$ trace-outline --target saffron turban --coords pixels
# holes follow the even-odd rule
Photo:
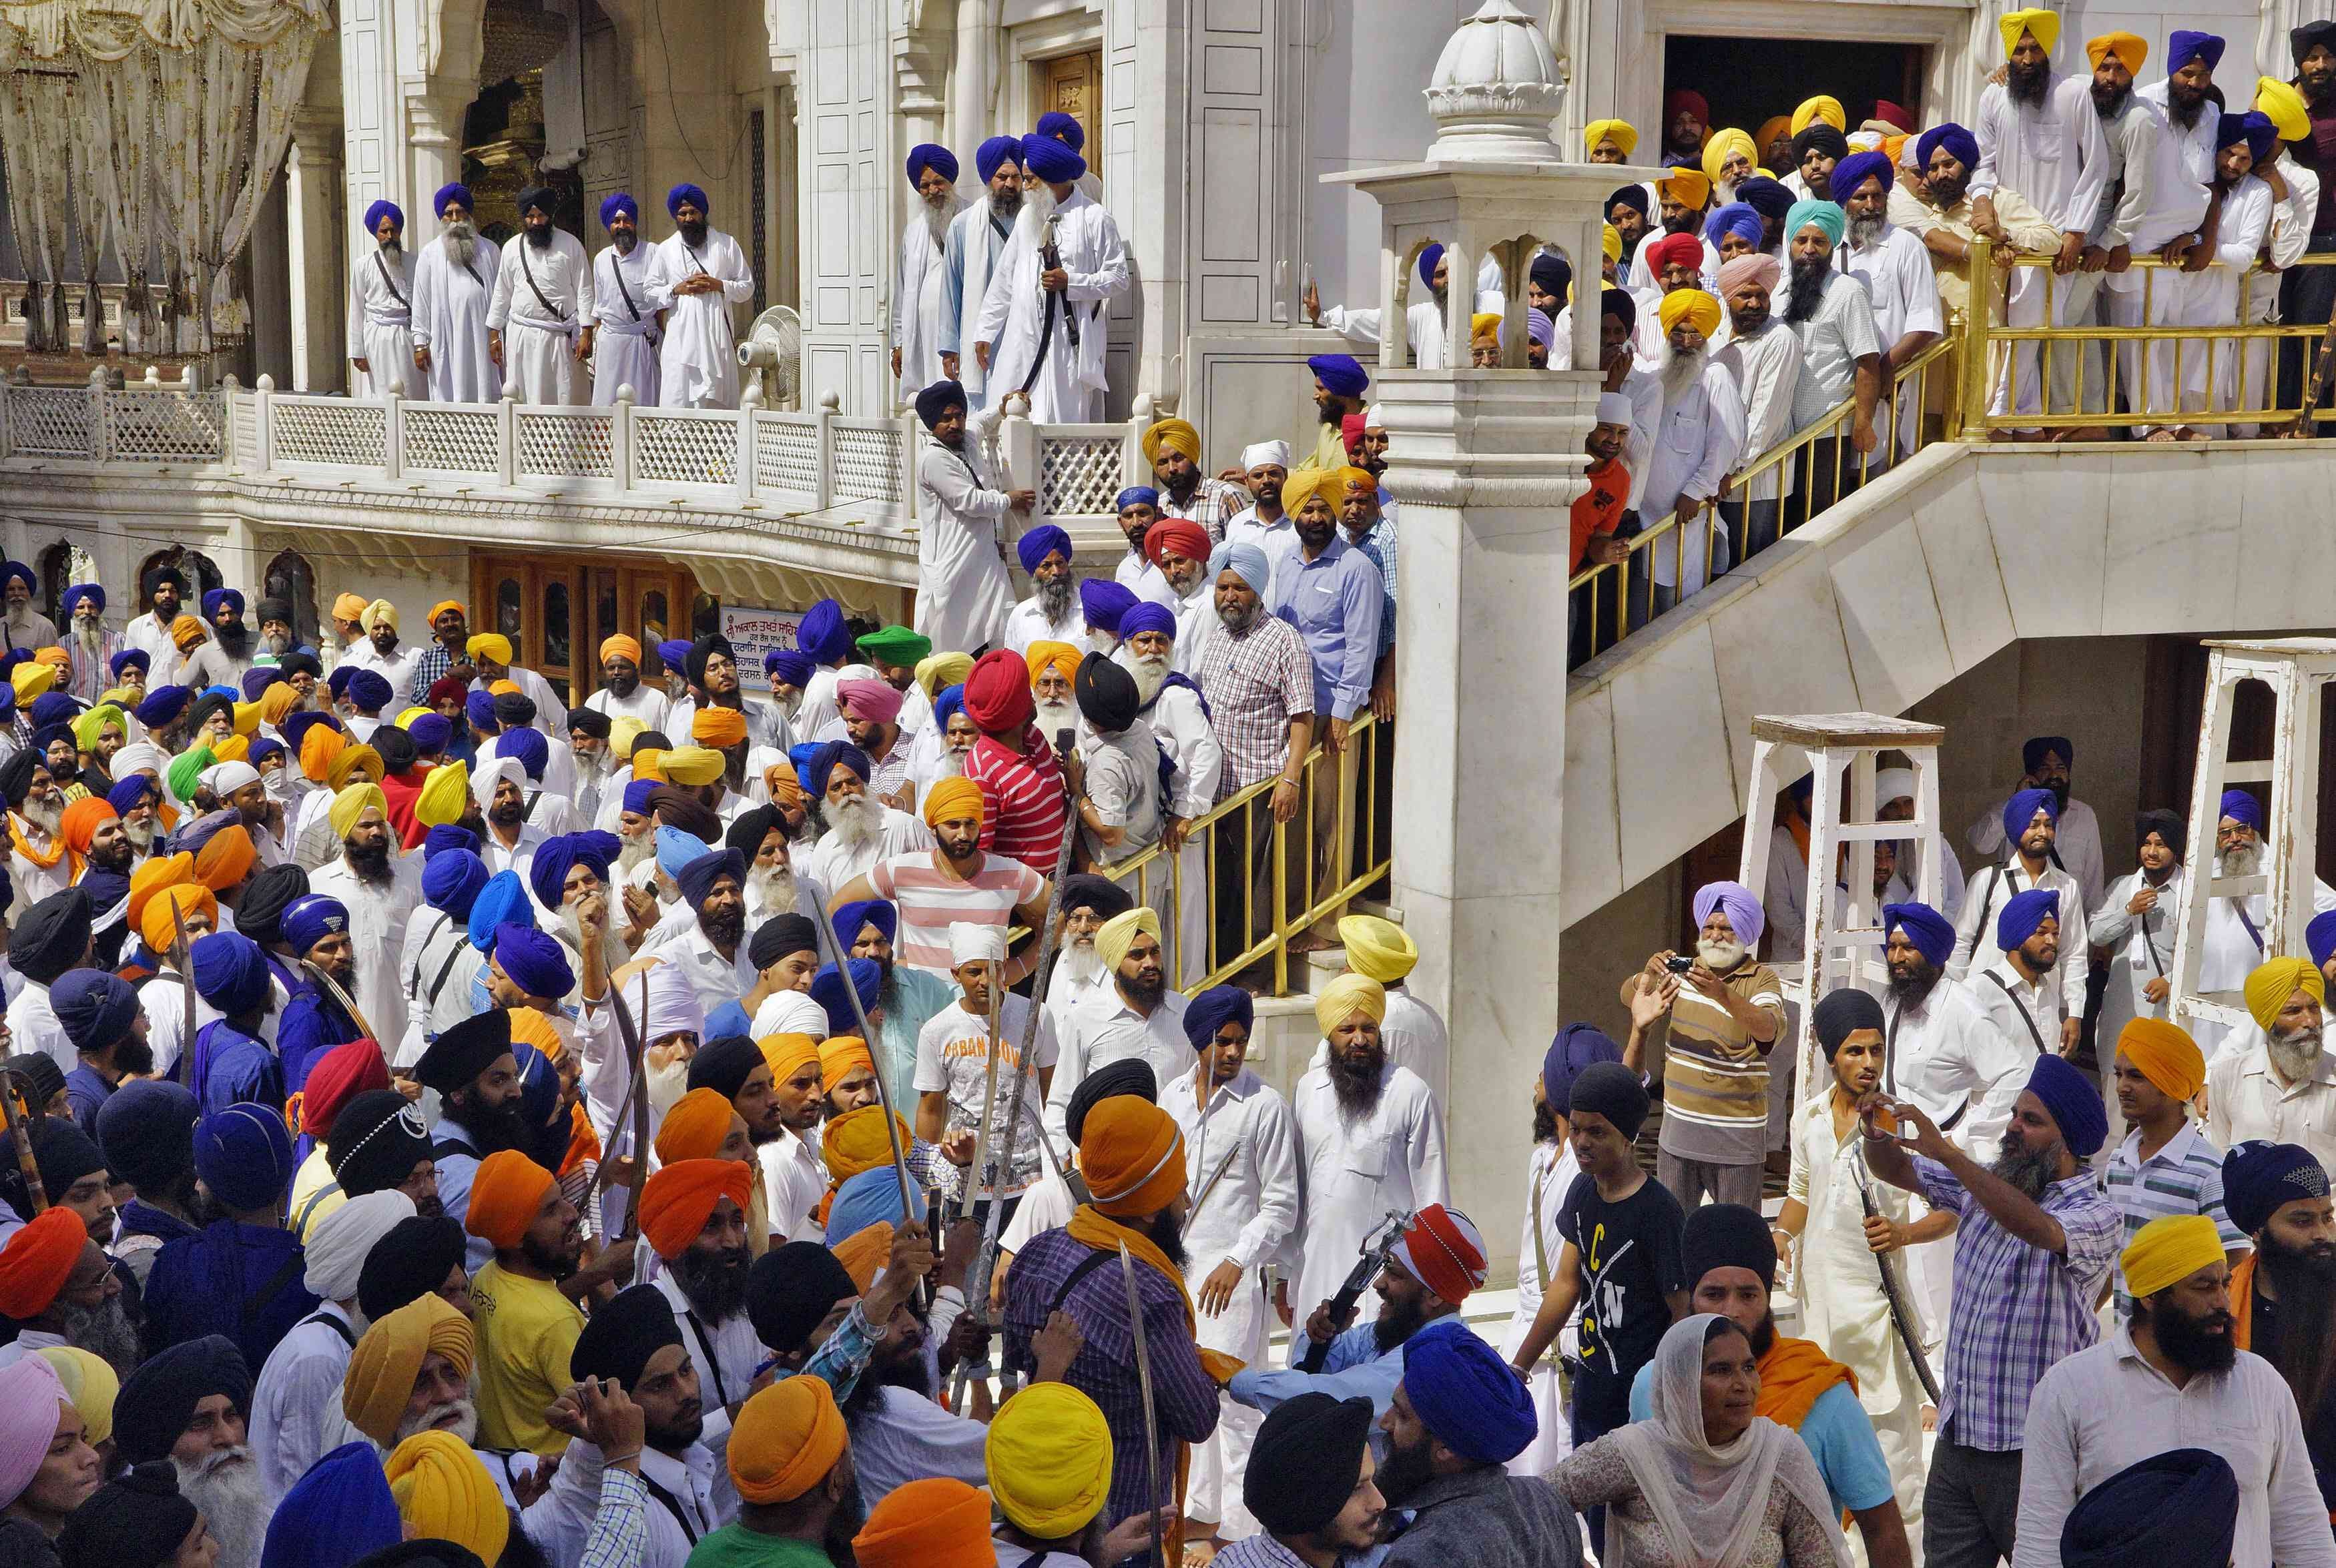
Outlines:
[[[2311,123],[2307,108],[2300,92],[2291,84],[2265,76],[2258,79],[2253,108],[2269,120],[2282,141],[2301,141],[2311,135]]]
[[[1916,140],[1917,164],[1926,171],[1930,169],[1933,153],[1942,147],[1968,170],[1976,167],[1980,155],[1975,135],[1960,124],[1947,123],[1924,131]]]
[[[1377,916],[1358,915],[1342,917],[1336,927],[1351,969],[1383,984],[1398,982],[1414,969],[1419,956],[1416,945],[1403,927]]]
[[[2115,1473],[2087,1492],[2068,1515],[2058,1544],[2058,1559],[2064,1568],[2132,1568],[2132,1564],[2224,1563],[2230,1561],[2241,1501],[2240,1485],[2229,1462],[2211,1450],[2186,1447],[2162,1451]]]
[[[1806,229],[1813,227],[1823,233],[1829,247],[1838,247],[1846,232],[1847,218],[1844,208],[1831,199],[1819,200],[1812,198],[1796,202],[1787,214],[1785,226],[1785,237],[1788,244]]]
[[[1143,451],[1147,464],[1156,465],[1160,452],[1163,448],[1180,452],[1190,461],[1198,464],[1201,454],[1201,440],[1195,427],[1182,419],[1169,418],[1158,421],[1146,429],[1141,439]]]
[[[1025,531],[1016,541],[1017,555],[1026,575],[1034,575],[1050,554],[1060,554],[1067,563],[1074,556],[1074,547],[1066,531],[1058,526],[1046,524]]]
[[[1437,1203],[1419,1210],[1391,1248],[1392,1254],[1416,1279],[1447,1302],[1457,1305],[1485,1281],[1488,1259],[1482,1234],[1465,1214]]]
[[[2011,896],[1999,914],[1996,933],[1996,943],[2006,953],[2018,949],[2035,934],[2044,918],[2059,919],[2059,894],[2055,890],[2029,889]]]
[[[557,1179],[552,1173],[516,1150],[503,1150],[491,1155],[476,1167],[465,1224],[468,1234],[488,1241],[498,1250],[516,1248],[540,1209],[545,1195],[553,1189]]]
[[[793,1376],[780,1380],[751,1395],[741,1410],[729,1440],[726,1460],[731,1478],[742,1500],[766,1506],[792,1502],[824,1479],[849,1449],[847,1427],[826,1380],[815,1376]]]
[[[513,651],[511,640],[500,633],[473,633],[465,644],[465,653],[474,660],[482,657],[493,663],[507,666],[512,662]]]
[[[696,208],[703,218],[710,218],[710,203],[704,189],[694,183],[683,182],[671,188],[666,199],[669,216],[677,217],[678,208],[686,202]]]
[[[1030,670],[1023,656],[1007,649],[994,649],[978,659],[966,681],[965,703],[967,713],[981,730],[991,731],[1017,731],[1029,723],[1036,713],[1030,690]],[[928,821],[933,820],[929,806]]]
[[[1765,928],[1765,915],[1758,897],[1740,883],[1718,880],[1699,887],[1690,904],[1697,926],[1700,927],[1716,909],[1725,912],[1737,940],[1748,949],[1756,947]]]
[[[1346,397],[1360,397],[1368,386],[1368,374],[1354,356],[1343,353],[1311,355],[1307,362],[1309,368],[1326,391],[1335,395]]]
[[[1107,920],[1097,930],[1095,940],[1097,953],[1107,972],[1116,972],[1128,954],[1139,934],[1148,934],[1157,941],[1162,939],[1162,925],[1157,913],[1147,906],[1138,905]]]
[[[1718,329],[1722,314],[1720,304],[1708,294],[1698,288],[1683,288],[1663,295],[1658,318],[1667,337],[1683,321],[1692,325],[1707,340]]]
[[[41,1316],[53,1305],[90,1240],[86,1226],[74,1211],[53,1205],[13,1234],[0,1250],[0,1315],[21,1321]]]
[[[1997,24],[2007,55],[2016,51],[2022,34],[2030,34],[2048,56],[2054,51],[2060,32],[2061,19],[2059,14],[2049,9],[2032,8],[2010,12],[1999,17]]]
[[[2091,66],[2097,71],[2110,54],[2114,53],[2129,74],[2138,74],[2147,55],[2147,46],[2145,41],[2131,33],[2115,31],[2088,40],[2086,52]]]
[[[639,1213],[642,1234],[660,1255],[669,1261],[679,1256],[705,1226],[720,1197],[729,1197],[744,1214],[751,1200],[754,1174],[745,1162],[691,1158],[667,1165],[650,1176],[642,1191]]]
[[[954,183],[959,176],[960,168],[957,158],[947,148],[932,143],[921,143],[910,149],[906,160],[906,176],[912,188],[920,182],[924,172],[929,169],[939,172],[945,179]]]
[[[1823,122],[1838,131],[1846,131],[1845,111],[1840,102],[1832,96],[1820,94],[1807,99],[1796,107],[1789,121],[1790,133],[1796,135],[1813,122]]]
[[[1611,141],[1626,160],[1634,152],[1640,138],[1636,129],[1627,121],[1618,119],[1605,119],[1591,121],[1584,129],[1584,152],[1593,152],[1602,144]]]
[[[2107,1136],[2106,1110],[2092,1079],[2056,1053],[2038,1057],[2025,1088],[2040,1101],[2059,1128],[2069,1151],[2082,1159],[2098,1151]]]
[[[737,1114],[730,1100],[713,1087],[692,1089],[666,1113],[653,1144],[658,1158],[667,1166],[687,1161],[712,1162],[729,1135],[730,1125]]]
[[[151,891],[138,921],[139,935],[151,952],[163,954],[171,948],[177,926],[173,920],[174,911],[180,924],[200,916],[216,923],[218,907],[215,895],[206,886],[176,883]],[[172,860],[191,862],[190,857],[172,857]]]
[[[466,1379],[475,1364],[476,1341],[472,1321],[433,1291],[421,1295],[372,1323],[354,1347],[345,1376],[342,1404],[349,1422],[384,1448],[394,1447],[396,1430],[404,1415],[426,1355],[442,1355]]]
[[[1695,273],[1700,269],[1704,254],[1702,242],[1695,234],[1666,234],[1644,247],[1641,253],[1650,269],[1659,279],[1665,267],[1676,266]]]
[[[2318,968],[2302,958],[2282,957],[2270,960],[2253,970],[2244,982],[2244,995],[2248,1012],[2268,1034],[2291,995],[2301,988],[2317,1003],[2325,1005],[2325,985]]]
[[[774,1085],[791,1082],[804,1067],[818,1063],[821,1059],[821,1040],[808,1033],[783,1031],[763,1037],[756,1042],[771,1070]]]
[[[56,1375],[65,1398],[83,1418],[86,1440],[94,1446],[106,1442],[112,1436],[113,1406],[120,1386],[119,1377],[108,1361],[92,1352],[74,1346],[49,1346],[34,1353],[46,1362]],[[0,1484],[0,1495],[5,1495],[8,1487]],[[0,1400],[14,1398],[0,1392]],[[22,1408],[11,1402],[6,1408]]]
[[[365,812],[369,809],[380,812],[385,819],[387,813],[387,802],[384,793],[376,782],[359,782],[347,785],[337,791],[327,810],[328,822],[335,837],[346,840],[358,825]]]
[[[2326,1198],[2331,1190],[2327,1174],[2311,1152],[2297,1145],[2248,1139],[2236,1145],[2224,1157],[2222,1166],[2226,1209],[2234,1225],[2251,1236],[2260,1232],[2278,1208],[2292,1201]]]
[[[1339,975],[1316,997],[1315,1012],[1319,1027],[1326,1038],[1358,1011],[1366,1014],[1375,1024],[1384,1021],[1386,1011],[1386,992],[1381,983],[1354,973]]]
[[[1600,1063],[1620,1063],[1621,1049],[1603,1032],[1589,1023],[1576,1022],[1561,1028],[1544,1056],[1541,1077],[1547,1108],[1561,1116],[1571,1115],[1574,1082],[1589,1069]]]
[[[2261,834],[2264,822],[2263,808],[2252,794],[2241,789],[2224,791],[2218,801],[2218,818],[2236,820]]]
[[[2225,1262],[2225,1252],[2214,1219],[2206,1214],[2166,1215],[2147,1222],[2133,1235],[2121,1254],[2120,1266],[2128,1293],[2137,1298],[2147,1298],[2205,1268]]]
[[[1087,1395],[1066,1382],[1046,1382],[1023,1388],[997,1410],[985,1437],[985,1459],[992,1495],[1009,1524],[1039,1540],[1056,1540],[1079,1534],[1104,1507],[1115,1464],[1110,1428],[1098,1405]]]
[[[1844,206],[1867,178],[1878,179],[1882,190],[1886,193],[1895,181],[1893,160],[1885,151],[1857,151],[1837,162],[1829,181],[1832,202]]]
[[[61,835],[66,846],[76,856],[86,856],[97,831],[106,821],[118,820],[118,814],[103,797],[85,795],[69,803],[63,814]]]
[[[1029,680],[1034,687],[1043,673],[1050,667],[1057,669],[1066,681],[1074,681],[1082,657],[1079,650],[1070,644],[1049,640],[1035,641],[1026,651],[1024,656],[1027,668]]]
[[[2129,1060],[2156,1089],[2177,1100],[2186,1102],[2195,1098],[2205,1082],[2205,1060],[2197,1045],[2187,1032],[2169,1021],[2138,1016],[2124,1025],[2116,1043],[2116,1052]]]
[[[58,1376],[44,1358],[27,1354],[0,1368],[0,1396],[13,1417],[0,1430],[0,1505],[15,1503],[36,1478],[57,1429],[57,1407],[67,1399]]]
[[[1886,1027],[1880,1002],[1871,993],[1853,988],[1844,988],[1826,994],[1812,1011],[1812,1024],[1826,1060],[1831,1062],[1851,1034],[1866,1030],[1882,1031]]]
[[[841,1184],[891,1163],[893,1135],[898,1135],[902,1151],[909,1149],[913,1137],[906,1121],[895,1112],[888,1121],[880,1105],[870,1104],[832,1118],[822,1130],[821,1155],[834,1182]]]
[[[1050,136],[1033,133],[1023,138],[1023,168],[1049,186],[1073,184],[1087,172],[1087,164],[1076,151]]]
[[[817,1054],[823,1086],[837,1087],[855,1069],[863,1068],[873,1073],[875,1067],[872,1052],[866,1040],[853,1034],[833,1035],[818,1044]],[[985,932],[1000,932],[1000,928],[987,925],[969,928]]]
[[[1691,210],[1698,210],[1706,205],[1711,193],[1712,182],[1699,169],[1675,169],[1655,183],[1660,197],[1677,202]]]
[[[867,722],[890,724],[897,721],[903,702],[903,694],[881,680],[855,679],[838,681],[836,689],[840,706],[850,717]],[[699,719],[701,722],[708,711],[731,712],[727,710],[701,710]],[[740,725],[743,739],[743,721],[741,717]]]
[[[978,176],[986,184],[994,177],[999,168],[1010,162],[1019,170],[1021,156],[1020,138],[1010,135],[1000,135],[985,139],[977,149],[975,162]]]
[[[1717,279],[1719,294],[1724,298],[1731,298],[1739,288],[1750,283],[1772,293],[1781,277],[1782,266],[1776,257],[1765,252],[1756,251],[1732,258],[1720,266]]]
[[[1417,1331],[1406,1344],[1402,1385],[1409,1403],[1428,1431],[1447,1447],[1480,1464],[1503,1464],[1521,1451],[1536,1437],[1539,1425],[1525,1385],[1487,1342],[1455,1317],[1445,1317]]]
[[[1182,1135],[1173,1116],[1144,1099],[1123,1094],[1101,1101],[1087,1113],[1079,1147],[1079,1160],[1099,1213],[1115,1218],[1134,1218],[1152,1215],[1168,1206],[1185,1186],[1186,1164]]]
[[[2035,814],[2040,809],[2056,827],[2060,813],[2058,799],[2051,790],[2041,789],[2025,789],[2014,792],[2007,801],[2002,812],[2001,821],[2006,837],[2015,847],[2031,827]]]
[[[1763,227],[1759,213],[1748,204],[1737,200],[1717,208],[1708,217],[1703,228],[1703,238],[1716,248],[1724,234],[1734,232],[1757,250],[1763,239]]]
[[[431,1429],[404,1439],[386,1459],[384,1470],[400,1514],[418,1538],[449,1541],[474,1553],[482,1563],[499,1563],[509,1537],[511,1516],[483,1462],[460,1437],[443,1429]]]

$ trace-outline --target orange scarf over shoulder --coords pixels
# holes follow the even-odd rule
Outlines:
[[[1756,1414],[1797,1430],[1821,1396],[1836,1384],[1846,1383],[1854,1394],[1858,1387],[1852,1369],[1826,1356],[1814,1341],[1778,1337],[1758,1364],[1760,1386],[1756,1404]]]
[[[2259,1254],[2251,1250],[2231,1273],[2228,1286],[2234,1323],[2233,1337],[2234,1347],[2241,1350],[2250,1350],[2253,1281]]]
[[[15,852],[29,863],[44,869],[54,866],[71,853],[61,834],[54,837],[49,849],[45,852],[34,850],[25,832],[24,819],[13,812],[6,818],[11,846]],[[82,869],[82,857],[72,854],[69,867],[70,879],[77,882]]]

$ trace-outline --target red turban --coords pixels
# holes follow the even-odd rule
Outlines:
[[[660,1256],[669,1260],[679,1256],[704,1228],[719,1197],[729,1196],[744,1213],[750,1201],[754,1174],[745,1162],[692,1158],[664,1166],[651,1176],[642,1190],[639,1211],[641,1232]]]
[[[1664,104],[1664,117],[1667,123],[1683,111],[1691,111],[1699,123],[1708,126],[1710,121],[1710,112],[1706,100],[1702,94],[1691,89],[1677,89],[1667,94]]]
[[[328,1050],[309,1068],[300,1097],[300,1132],[319,1138],[329,1129],[339,1110],[358,1094],[386,1089],[390,1087],[389,1072],[378,1044],[368,1039],[359,1039]]]
[[[965,682],[964,708],[976,725],[987,731],[1019,731],[1035,718],[1035,703],[1030,689],[1030,673],[1024,656],[1008,650],[997,648],[978,659]]]
[[[80,1259],[90,1238],[85,1224],[75,1211],[54,1205],[14,1234],[0,1251],[0,1314],[19,1321],[35,1318],[47,1312]]]
[[[1172,518],[1156,522],[1144,537],[1144,554],[1154,565],[1158,565],[1163,553],[1172,548],[1181,557],[1205,564],[1211,556],[1211,543],[1206,530],[1202,525],[1188,518]]]
[[[1695,234],[1671,234],[1647,247],[1643,253],[1649,267],[1660,283],[1662,269],[1668,265],[1676,264],[1694,272],[1699,272],[1703,259],[1703,241]]]

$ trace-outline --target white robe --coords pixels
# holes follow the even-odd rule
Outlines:
[[[694,251],[678,232],[657,243],[648,266],[648,287],[657,309],[667,312],[662,352],[659,407],[735,409],[740,396],[732,306],[752,298],[754,283],[744,252],[730,234],[708,228],[704,245]],[[676,295],[675,286],[701,272],[722,282],[719,293]]]
[[[1060,263],[1069,280],[1058,304],[1071,308],[1068,317],[1058,308],[1041,361],[1039,345],[1049,296],[1038,286],[1046,227],[1040,198],[1029,196],[990,281],[975,338],[991,345],[991,403],[1029,382],[1031,420],[1040,422],[1093,422],[1102,417],[1109,301],[1124,293],[1131,283],[1126,251],[1114,220],[1082,192],[1076,190],[1052,208]],[[1067,320],[1076,320],[1080,342],[1075,352],[1068,340]]]
[[[944,308],[939,342],[940,351],[959,355],[959,379],[974,408],[987,407],[987,374],[969,350],[978,334],[978,323],[989,282],[1011,229],[1010,222],[1003,233],[995,219],[989,197],[986,194],[961,209],[950,222],[945,239],[943,268]]]
[[[519,384],[523,403],[565,405],[579,402],[579,366],[575,356],[579,333],[595,313],[593,268],[580,242],[567,231],[553,227],[549,246],[534,249],[524,234],[512,239],[498,272],[487,320],[490,327],[502,334],[505,374]]]
[[[339,899],[348,908],[355,949],[355,983],[352,998],[380,1041],[402,1041],[406,1031],[407,1011],[401,974],[404,939],[412,912],[422,904],[422,857],[417,854],[393,857],[388,884],[361,881],[340,856],[311,874],[311,891]]]
[[[953,219],[968,205],[953,197],[945,208],[937,211],[920,198],[902,231],[894,282],[890,342],[900,357],[897,399],[901,406],[912,405],[920,390],[944,379],[940,362],[945,298],[943,257],[945,242]]]
[[[469,270],[455,262],[443,236],[422,248],[415,265],[412,305],[412,338],[416,348],[429,351],[428,395],[432,401],[478,403],[498,401],[504,379],[489,354],[487,315],[499,273],[501,249],[495,241],[481,236]]]
[[[410,260],[402,251],[394,264],[378,248],[352,269],[349,337],[352,359],[365,359],[368,370],[352,370],[352,391],[355,396],[384,396],[394,379],[410,398],[427,399],[426,379],[414,368],[412,331],[413,269]]]
[[[1443,1125],[1428,1087],[1419,1077],[1390,1061],[1382,1071],[1379,1099],[1366,1116],[1351,1120],[1344,1118],[1326,1065],[1309,1069],[1290,1097],[1299,1135],[1305,1208],[1295,1248],[1300,1258],[1297,1281],[1288,1292],[1292,1308],[1301,1318],[1335,1294],[1358,1260],[1362,1244],[1391,1209],[1411,1214],[1427,1204],[1448,1202],[1449,1189]],[[1377,1292],[1366,1289],[1358,1302],[1357,1322],[1369,1321],[1377,1310]]]
[[[968,433],[956,450],[929,441],[919,459],[919,589],[912,626],[940,650],[968,651],[998,642],[1016,602],[999,547],[999,531],[1009,509],[1007,492],[992,488],[978,450],[979,442]]]
[[[596,332],[593,359],[592,402],[596,406],[613,406],[619,387],[631,386],[636,406],[657,406],[661,384],[657,348],[663,340],[656,306],[648,295],[649,268],[656,247],[640,242],[628,256],[621,256],[612,244],[593,259],[593,290]]]

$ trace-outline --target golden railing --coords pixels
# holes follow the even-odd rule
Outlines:
[[[1328,922],[1386,877],[1391,860],[1392,729],[1365,711],[1355,717],[1339,754],[1330,754],[1319,736],[1304,760],[1295,809],[1288,823],[1274,820],[1270,803],[1280,772],[1240,790],[1188,823],[1183,853],[1171,853],[1162,842],[1096,871],[1161,913],[1165,964],[1172,982],[1191,994],[1224,982],[1254,964],[1271,960],[1271,995],[1290,995],[1290,944],[1319,922]],[[1198,953],[1177,913],[1200,897],[1204,912]]]

